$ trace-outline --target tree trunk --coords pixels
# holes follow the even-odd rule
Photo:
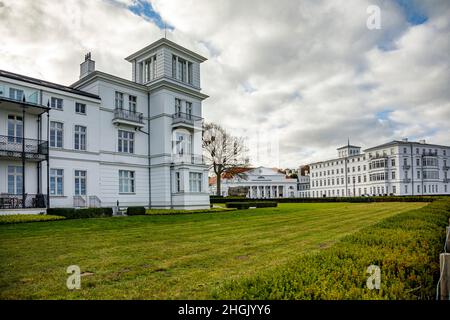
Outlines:
[[[216,177],[216,195],[219,196],[221,195],[221,174],[217,174]]]

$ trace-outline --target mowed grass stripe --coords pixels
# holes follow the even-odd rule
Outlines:
[[[280,204],[280,208],[253,209],[239,212],[170,216],[151,216],[78,220],[0,227],[0,265],[3,271],[0,280],[1,298],[206,298],[213,287],[224,280],[251,274],[277,266],[310,250],[317,250],[322,245],[327,246],[340,237],[394,214],[423,206],[423,203],[386,203],[356,204],[341,203],[337,204]],[[94,275],[82,279],[83,289],[76,292],[69,292],[65,286],[65,267],[78,262],[84,271],[93,271]]]

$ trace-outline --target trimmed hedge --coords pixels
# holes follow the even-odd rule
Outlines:
[[[152,209],[146,210],[146,215],[172,215],[187,214],[208,213],[227,212],[231,211],[235,211],[237,209],[229,208],[212,208],[210,209],[198,209],[190,210],[168,209]]]
[[[234,197],[210,198],[210,203],[217,203],[240,202],[253,202],[257,201],[259,202],[263,201],[264,202],[268,201],[280,203],[312,203],[335,202],[349,202],[353,203],[366,202],[431,202],[442,198],[446,198],[449,196],[378,196],[376,197],[334,197],[312,198],[274,198],[260,199],[244,198]]]
[[[272,207],[277,207],[278,203],[274,201],[267,201],[261,202],[263,201],[252,202],[249,201],[245,202],[227,202],[226,205],[227,208],[246,209],[248,209],[251,207],[261,208]]]
[[[446,234],[446,228],[450,214],[450,198],[444,200],[436,201],[422,208],[401,213],[383,220],[358,232],[343,238],[333,246],[292,260],[284,266],[265,271],[256,276],[230,281],[213,291],[213,297],[217,299],[281,299],[285,300],[304,299],[414,299],[434,299],[439,273],[439,254],[442,250]],[[366,272],[369,265],[378,265],[381,270],[381,288],[377,290],[369,290],[366,284],[369,276]]]
[[[65,219],[65,217],[61,216],[50,215],[40,214],[15,214],[11,215],[0,215],[0,225],[7,224],[21,223],[38,222],[61,220]]]
[[[144,215],[146,214],[146,210],[145,207],[141,206],[131,206],[127,208],[127,212],[125,213],[129,216],[140,215]]]
[[[96,218],[101,217],[111,217],[113,213],[112,208],[85,208],[81,209],[69,208],[47,208],[47,214],[62,216],[68,219]]]

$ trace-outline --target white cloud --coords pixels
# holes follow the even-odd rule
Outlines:
[[[351,142],[366,147],[407,136],[426,139],[436,143],[449,144],[450,96],[450,60],[449,27],[450,5],[445,1],[431,1],[414,3],[429,17],[424,25],[410,26],[403,11],[392,1],[341,1],[175,0],[153,0],[152,5],[173,28],[168,37],[210,58],[202,67],[202,88],[211,97],[204,102],[204,115],[208,121],[218,122],[236,134],[253,135],[257,132],[271,132],[280,139],[280,166],[293,166],[335,155],[335,148],[351,138]],[[162,32],[152,23],[130,12],[126,7],[135,0],[105,1],[24,1],[0,0],[4,5],[0,10],[0,33],[2,37],[0,68],[67,84],[77,80],[79,64],[85,52],[92,51],[98,69],[129,78],[131,71],[122,58],[162,36]],[[371,4],[381,5],[382,29],[370,31],[366,28],[366,7]],[[386,118],[378,119],[376,114],[387,110]],[[394,49],[384,52],[380,47]]]

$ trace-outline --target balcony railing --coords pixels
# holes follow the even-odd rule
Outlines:
[[[172,161],[175,163],[179,163],[198,164],[204,164],[204,159],[202,155],[190,154],[176,154],[172,155]]]
[[[411,183],[411,178],[405,178],[401,180],[403,184],[404,183]]]
[[[25,194],[25,204],[23,201],[24,199],[22,194],[8,194],[2,193],[0,196],[0,209],[9,209],[32,208],[47,208],[47,196],[44,194]]]
[[[404,165],[402,166],[403,170],[408,170],[412,167],[409,165]]]
[[[450,168],[449,166],[445,165],[443,166],[443,170],[449,170]]]
[[[48,142],[41,140],[24,138],[12,136],[8,136],[0,135],[0,156],[15,157],[21,157],[24,150],[25,154],[25,158],[44,160],[48,155]]]
[[[443,183],[449,183],[450,182],[450,178],[444,178],[443,181]]]
[[[113,120],[119,119],[120,120],[124,120],[136,123],[142,124],[144,123],[143,118],[143,113],[128,110],[124,109],[116,108],[114,111],[114,118]]]
[[[426,156],[435,156],[439,155],[437,153],[437,151],[426,151],[425,153],[424,151],[421,155],[423,156],[421,157]]]
[[[185,124],[191,126],[201,126],[203,122],[203,118],[187,113],[178,112],[172,115],[173,120],[172,121],[173,125],[178,124]]]

